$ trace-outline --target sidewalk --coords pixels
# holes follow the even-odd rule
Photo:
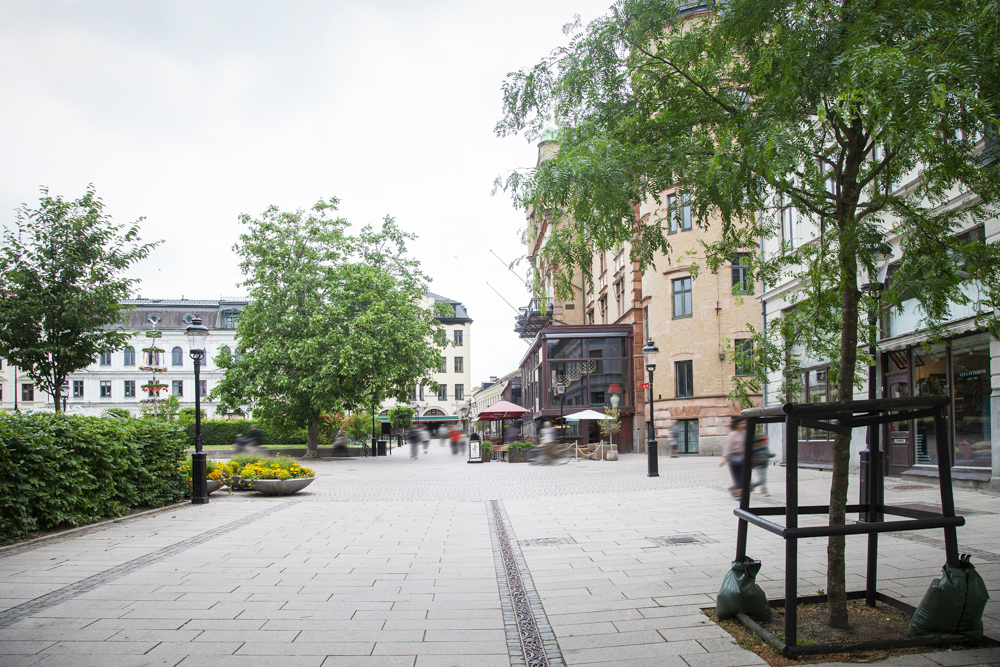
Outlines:
[[[711,605],[734,552],[736,525],[726,471],[709,458],[661,459],[661,478],[646,478],[644,455],[625,455],[620,462],[582,462],[547,468],[503,463],[471,465],[435,446],[418,462],[402,457],[316,463],[318,478],[305,492],[284,499],[215,493],[209,506],[191,506],[0,554],[0,666],[264,665],[302,666],[447,666],[628,664],[688,667],[734,667],[763,664],[755,654],[743,650],[698,610]],[[944,562],[940,531],[924,531],[909,538],[881,538],[880,590],[916,605]],[[958,539],[988,583],[994,598],[1000,599],[1000,498],[957,488],[956,504],[968,517]],[[777,538],[751,527],[749,553],[764,562],[759,581],[771,597],[783,595],[782,546]],[[1000,663],[1000,649],[907,655],[887,662],[925,667]],[[825,540],[809,540],[800,554],[800,590],[803,595],[825,588]],[[901,503],[934,502],[936,489],[891,480],[886,500]],[[825,503],[830,474],[802,471],[802,501]],[[864,538],[848,538],[849,588],[863,588]],[[1000,638],[1000,601],[987,606],[987,634]],[[772,468],[770,504],[783,502],[783,468]],[[694,539],[672,544],[679,535]]]

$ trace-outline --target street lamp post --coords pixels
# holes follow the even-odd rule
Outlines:
[[[876,340],[878,328],[878,314],[881,309],[881,294],[885,287],[884,282],[887,274],[888,264],[892,257],[891,246],[883,243],[873,252],[873,263],[877,275],[870,276],[871,282],[861,285],[861,290],[869,293],[872,300],[867,311],[870,338],[868,351],[871,360],[868,370],[868,400],[875,400],[877,396]],[[870,425],[868,428],[866,449],[860,453],[861,481],[860,502],[862,506],[868,505],[871,498],[876,498],[876,503],[881,503],[879,478],[884,475],[884,454],[878,446],[878,425]],[[877,516],[870,516],[870,512],[862,512],[858,519],[862,521],[874,521],[881,519]],[[878,456],[872,456],[876,451]]]
[[[647,448],[648,466],[647,476],[651,477],[658,477],[658,470],[657,447],[655,436],[653,420],[653,374],[656,367],[656,362],[658,350],[650,337],[642,350],[646,369],[648,373],[649,403],[649,419]]]
[[[205,343],[209,334],[208,328],[203,325],[200,317],[195,317],[185,331],[189,346],[189,355],[192,359],[194,364],[195,388],[195,451],[192,455],[192,504],[208,504],[206,455],[202,448],[200,398],[200,367],[202,362],[206,357],[206,350]]]
[[[565,385],[562,380],[558,380],[555,386],[555,395],[560,398],[560,444],[565,444],[565,426],[563,417],[565,398]]]

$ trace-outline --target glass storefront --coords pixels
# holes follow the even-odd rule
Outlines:
[[[917,347],[912,350],[913,358],[913,396],[948,395],[948,384],[946,368],[946,349],[944,345],[936,345],[928,349]],[[915,420],[914,461],[916,465],[936,465],[938,461],[937,452],[937,435],[933,418],[928,417]]]
[[[955,340],[952,344],[951,355],[952,361],[951,368],[954,408],[953,432],[954,454],[954,465],[962,466],[992,467],[992,455],[990,417],[990,348],[988,335],[979,335]]]
[[[589,407],[610,405],[610,395],[608,391],[611,385],[617,384],[621,388],[619,406],[633,406],[629,378],[628,339],[624,337],[586,339],[571,338],[547,340],[549,359],[549,386],[553,387],[561,380],[565,386],[565,406]],[[559,400],[552,396],[551,402],[547,407],[559,407]]]

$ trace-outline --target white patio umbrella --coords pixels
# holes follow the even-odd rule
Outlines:
[[[589,409],[580,412],[565,416],[566,420],[574,421],[587,420],[606,420],[611,418],[606,415]]]

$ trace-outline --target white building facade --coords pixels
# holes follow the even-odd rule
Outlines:
[[[177,396],[182,407],[194,407],[195,396],[194,362],[190,357],[184,330],[196,316],[211,330],[207,342],[207,357],[199,372],[202,394],[201,406],[209,417],[214,416],[216,404],[205,400],[205,396],[222,377],[222,371],[211,360],[224,348],[235,352],[236,323],[240,311],[248,302],[239,298],[222,298],[218,300],[144,299],[125,300],[127,306],[125,330],[133,336],[125,349],[102,354],[88,367],[70,375],[62,390],[67,413],[98,416],[109,408],[125,408],[136,417],[147,394],[140,388],[152,379],[152,373],[139,369],[147,364],[142,349],[151,346],[162,348],[158,364],[167,371],[157,374],[157,381],[167,386],[159,395],[162,400],[172,394]],[[39,390],[25,373],[3,361],[0,370],[0,410],[51,411],[55,409],[52,396]],[[148,338],[145,333],[154,330],[161,332],[160,338]]]

